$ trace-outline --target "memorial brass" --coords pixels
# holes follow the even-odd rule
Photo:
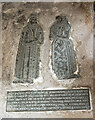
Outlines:
[[[32,83],[34,78],[35,80],[39,75],[39,70],[40,54],[40,47],[43,42],[43,31],[39,24],[37,22],[37,18],[35,14],[31,14],[29,20],[29,21],[26,27],[24,27],[19,44],[18,49],[16,61],[16,66],[15,71],[16,81],[15,79],[14,83],[18,83],[18,82],[22,83],[29,82],[27,83]]]
[[[52,68],[54,71],[59,80],[66,79],[74,78],[78,77],[75,73],[77,69],[76,61],[76,57],[74,49],[74,46],[72,40],[69,39],[71,26],[70,25],[67,20],[65,16],[57,16],[56,19],[55,23],[51,26],[50,31],[50,39],[52,42],[52,49],[51,53],[52,51],[51,60]]]
[[[7,105],[6,110],[7,112],[22,111],[54,111],[71,110],[89,110],[90,108],[90,104],[89,89],[71,89],[69,90],[65,89],[62,89],[58,90],[39,90],[23,91],[8,91],[7,94]]]

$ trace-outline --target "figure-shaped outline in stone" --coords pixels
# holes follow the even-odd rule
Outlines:
[[[38,23],[37,21],[37,17],[36,14],[31,14],[29,18],[29,20],[28,24],[24,28],[22,32],[19,44],[18,49],[16,60],[16,64],[15,71],[16,81],[15,79],[14,83],[24,83],[28,82],[29,83],[33,83],[33,80],[37,78],[38,76],[39,78],[39,70],[40,54],[40,47],[43,42],[44,38],[43,37],[43,31],[41,27]]]
[[[77,68],[76,61],[76,57],[74,49],[74,46],[72,40],[69,39],[70,33],[70,31],[71,27],[66,18],[66,16],[58,16],[57,15],[56,20],[52,26],[51,25],[50,31],[50,35],[49,37],[52,42],[51,47],[52,45],[52,49],[51,60],[52,68],[54,72],[58,78],[60,80],[64,79],[77,78],[78,76],[77,74],[73,74],[76,72]]]

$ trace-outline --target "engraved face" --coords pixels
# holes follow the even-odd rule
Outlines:
[[[63,22],[66,18],[66,16],[56,16],[57,22]]]
[[[69,36],[71,27],[70,26],[66,18],[66,16],[62,16],[60,15],[56,17],[57,23],[59,27],[58,30],[59,31],[60,31],[59,35],[60,33],[63,38],[68,38]]]
[[[35,14],[31,14],[29,18],[29,22],[32,23],[30,24],[37,23],[37,16]]]

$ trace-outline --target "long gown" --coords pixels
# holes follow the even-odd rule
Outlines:
[[[38,76],[39,78],[39,70],[40,54],[40,47],[43,42],[43,32],[41,27],[37,23],[33,24],[29,23],[28,24],[23,30],[19,44],[18,49],[16,61],[15,73],[16,79],[16,81],[14,81],[18,83],[19,82],[23,83],[27,82],[29,83],[33,83],[33,80],[37,78]]]
[[[51,62],[52,68],[54,72],[58,78],[60,80],[64,79],[68,79],[72,78],[77,77],[77,75],[73,73],[76,72],[77,68],[76,61],[76,57],[74,49],[74,46],[72,40],[69,39],[70,26],[67,20],[63,20],[63,22],[61,22],[61,23],[57,21],[51,26],[50,31],[50,40],[52,40],[51,49],[52,47],[51,56]]]

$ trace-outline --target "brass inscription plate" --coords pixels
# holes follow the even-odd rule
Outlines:
[[[71,89],[69,90],[65,89],[62,89],[58,90],[39,90],[23,91],[8,91],[7,94],[7,104],[6,111],[8,112],[31,111],[54,111],[71,110],[89,110],[90,108],[90,104],[89,89]]]

